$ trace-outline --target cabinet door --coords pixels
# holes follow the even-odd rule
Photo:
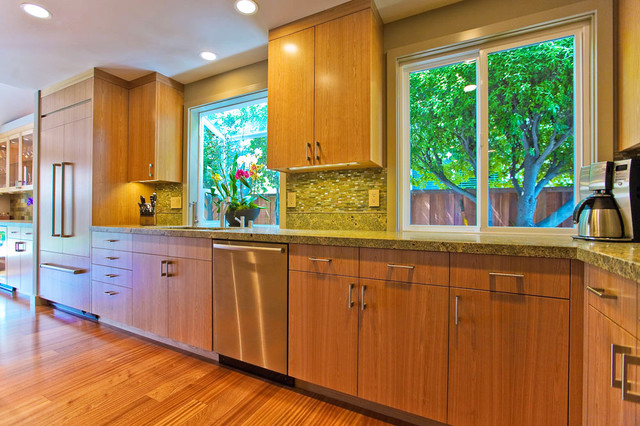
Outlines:
[[[21,141],[20,134],[10,139],[9,144],[9,187],[15,187],[19,186],[21,181],[20,168],[20,147]]]
[[[358,365],[358,396],[385,405],[445,423],[447,418],[448,312],[449,288],[445,287],[374,280],[362,280],[361,285],[362,302],[366,303],[366,308],[361,311],[361,324],[359,338]]]
[[[168,315],[168,337],[181,342],[209,351],[213,350],[212,339],[213,332],[212,327],[212,262],[208,261],[180,258],[173,258],[168,261],[168,300],[170,304]]]
[[[33,266],[34,262],[33,251],[33,242],[28,240],[22,240],[20,256],[20,288],[22,293],[29,294],[33,294]]]
[[[638,403],[622,400],[621,380],[622,352],[633,354],[636,348],[636,339],[590,305],[588,309],[587,326],[588,330],[587,337],[587,408],[586,425],[637,425]],[[631,382],[636,383],[630,390],[636,393],[640,392],[637,388],[637,367],[630,366]],[[612,378],[617,382],[616,387],[612,386]],[[618,345],[616,351],[612,351],[612,345]],[[612,367],[616,368],[612,372]]]
[[[52,252],[62,252],[62,240],[59,236],[61,231],[60,226],[60,221],[62,209],[61,190],[61,168],[54,164],[60,164],[63,160],[64,126],[58,126],[42,131],[40,139],[39,174],[39,201],[38,205],[40,221],[39,242],[41,250]]]
[[[346,277],[291,271],[289,277],[289,375],[293,377],[351,395],[357,395],[358,310],[357,279]]]
[[[548,425],[567,424],[568,390],[569,300],[471,290],[451,289],[450,307],[449,370],[449,410],[448,423],[458,425],[481,424],[508,425]]]
[[[7,284],[21,291],[21,273],[20,268],[21,264],[20,259],[20,253],[18,250],[18,245],[21,241],[17,239],[7,239],[7,249],[6,268]]]
[[[29,133],[22,136],[21,151],[21,155],[22,185],[33,185],[33,147],[33,133]]]
[[[268,98],[268,126],[267,165],[271,169],[313,165],[312,146],[307,146],[314,143],[314,28],[310,28],[269,42],[269,53],[268,76],[269,85]]]
[[[618,127],[618,143],[617,150],[621,150],[640,145],[640,124],[638,120],[639,111],[638,100],[640,96],[640,86],[637,82],[640,77],[640,27],[638,23],[640,16],[640,3],[636,0],[619,0],[618,5],[617,39],[618,47],[618,65],[617,69],[618,87],[623,89],[618,91],[618,108],[619,112]]]
[[[135,181],[156,180],[156,122],[157,118],[156,103],[156,83],[155,81],[130,89],[129,94],[129,130],[128,181]]]
[[[168,300],[166,271],[165,257],[137,253],[133,253],[133,287],[132,300],[133,306],[132,325],[160,336],[167,337],[167,324]]]
[[[64,213],[64,219],[62,229],[62,249],[63,253],[77,256],[90,257],[90,233],[92,200],[91,196],[92,190],[91,158],[92,142],[92,118],[88,117],[64,125],[64,163],[62,169],[64,180],[64,196],[62,202]]]
[[[320,145],[314,148],[319,159],[315,164],[330,164],[369,160],[371,145],[371,101],[372,89],[371,82],[373,30],[373,13],[368,9],[317,26],[315,36],[315,140]]]

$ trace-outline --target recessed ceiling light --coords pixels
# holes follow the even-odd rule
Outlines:
[[[464,92],[470,92],[476,90],[477,86],[473,84],[469,85],[468,85],[463,88]]]
[[[51,13],[46,9],[38,5],[30,3],[22,3],[20,6],[25,12],[32,16],[43,19],[47,19],[51,17]]]
[[[252,0],[236,0],[235,3],[235,7],[238,12],[249,15],[256,13],[258,6],[256,2]]]
[[[217,55],[215,53],[207,51],[204,51],[200,53],[200,56],[204,59],[208,61],[212,61],[216,59],[217,57]]]

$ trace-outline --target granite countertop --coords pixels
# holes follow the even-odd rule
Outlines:
[[[452,252],[576,259],[628,278],[640,283],[640,243],[610,243],[575,240],[569,236],[499,235],[492,235],[468,233],[421,233],[362,231],[331,231],[280,229],[274,226],[255,226],[251,228],[227,228],[226,229],[160,226],[146,227],[141,226],[109,227],[98,226],[90,228],[95,231],[134,233],[157,235],[265,242],[311,244],[398,249],[407,249],[431,251]]]
[[[0,220],[0,226],[9,226],[26,227],[31,226],[33,225],[32,221],[22,220]]]

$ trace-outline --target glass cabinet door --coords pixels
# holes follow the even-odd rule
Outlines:
[[[7,187],[7,159],[8,145],[9,141],[7,139],[0,141],[0,188],[4,188]]]
[[[21,166],[22,170],[21,182],[23,186],[28,185],[32,185],[33,183],[32,173],[33,169],[33,134],[29,133],[22,136],[22,144],[21,148],[22,158],[22,162]]]
[[[20,185],[21,178],[20,177],[20,135],[10,138],[9,145],[9,187],[15,187]]]

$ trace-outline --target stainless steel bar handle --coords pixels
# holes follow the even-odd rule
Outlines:
[[[194,226],[195,226],[199,223],[198,212],[198,203],[197,201],[193,201],[191,202],[192,210],[192,221]]]
[[[229,250],[236,251],[260,251],[265,252],[284,253],[286,249],[282,248],[265,247],[249,246],[230,245],[220,244],[215,244],[214,242],[213,247],[215,249]]]
[[[318,141],[316,141],[314,147],[314,156],[317,161],[320,161],[320,153],[319,155],[320,149],[320,145]]]
[[[615,376],[616,372],[616,356],[619,354],[631,354],[632,348],[626,346],[611,344],[611,356],[610,360],[611,378],[611,387],[618,388],[622,388],[622,380],[617,380]]]
[[[167,272],[165,272],[165,268],[164,267],[166,266],[167,262],[168,261],[165,260],[161,261],[161,277],[165,277],[167,276]]]
[[[106,294],[110,296],[113,296],[118,294],[118,292],[114,291],[105,291],[104,294]]]
[[[525,277],[524,274],[520,274],[504,273],[491,272],[490,271],[489,276],[511,277],[512,278],[519,278],[523,279]]]
[[[52,166],[52,211],[51,218],[52,222],[51,227],[51,237],[59,237],[62,235],[55,232],[56,220],[56,167],[62,167],[61,163],[53,163]]]
[[[352,299],[352,290],[353,290],[355,286],[352,282],[350,285],[349,283],[348,298],[348,307],[349,309],[353,308],[354,304],[353,300]]]
[[[65,204],[66,206],[65,199],[65,166],[69,166],[73,164],[69,162],[61,162],[61,182],[62,186],[61,195],[62,206],[61,213],[61,238],[69,238],[73,236],[73,234],[66,234],[64,230],[65,220]],[[71,227],[73,231],[73,221],[74,219],[72,215],[72,222]],[[73,199],[72,197],[71,204],[73,207]],[[72,195],[73,198],[73,192]]]
[[[151,163],[149,163],[148,169],[148,173],[149,177],[152,177],[152,168],[153,164]]]
[[[19,252],[19,242],[15,242],[14,245],[14,250],[15,252]]]
[[[457,326],[459,323],[459,296],[455,296],[455,309],[454,324]]]
[[[119,257],[109,256],[104,257],[109,260],[115,260],[119,259]]]
[[[603,288],[596,288],[589,286],[586,287],[587,290],[601,298],[606,299],[617,299],[617,295],[611,294],[607,294],[605,289]]]
[[[366,285],[362,285],[361,288],[361,310],[363,311],[366,309],[367,305],[365,301],[365,295]]]
[[[118,277],[119,276],[118,274],[114,274],[110,273],[111,274],[105,274],[105,277],[112,278]]]
[[[120,241],[116,239],[106,239],[108,240],[104,240],[109,243],[114,243]]]
[[[408,265],[392,264],[388,264],[386,265],[390,268],[407,269],[411,270],[415,269],[415,266],[413,265]]]
[[[640,393],[631,392],[629,389],[630,387],[628,371],[628,366],[631,365],[640,366],[640,357],[623,354],[622,357],[622,377],[621,381],[622,385],[622,400],[631,402],[640,403]]]
[[[306,157],[307,161],[311,161],[312,159],[310,153],[311,148],[311,144],[307,142],[306,145]]]
[[[17,242],[16,245],[16,252],[26,252],[26,243],[24,242]]]
[[[170,272],[170,265],[174,264],[173,263],[172,261],[165,261],[166,267],[166,275],[167,277],[171,277],[173,276]]]
[[[42,263],[38,266],[43,269],[47,269],[73,274],[81,274],[86,272],[86,270],[85,269],[69,267],[62,266],[50,263]]]
[[[308,257],[309,262],[310,261],[317,262],[324,262],[328,263],[332,261],[332,259],[330,258],[324,258]]]

